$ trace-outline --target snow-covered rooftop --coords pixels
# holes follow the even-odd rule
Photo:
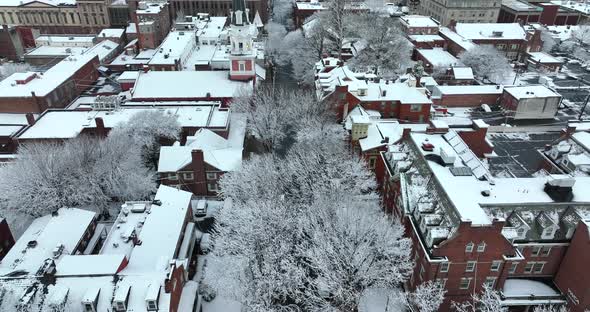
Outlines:
[[[184,63],[188,57],[192,50],[196,49],[196,39],[194,30],[177,30],[169,33],[168,35],[158,48],[157,51],[149,62],[150,65],[158,64],[168,64],[173,65],[177,62]]]
[[[452,70],[453,70],[453,74],[455,79],[466,80],[472,80],[474,79],[474,75],[471,67],[453,67]]]
[[[102,255],[66,255],[56,264],[56,276],[66,277],[67,276],[89,276],[114,275],[124,268],[126,259],[124,254],[111,254],[113,255],[104,254]]]
[[[454,175],[449,168],[454,167],[465,167],[473,164],[467,163],[479,161],[474,155],[470,155],[467,162],[465,155],[461,156],[456,147],[454,147],[440,134],[411,133],[410,137],[419,152],[423,157],[432,154],[440,156],[441,149],[449,156],[454,157],[454,164],[450,166],[443,166],[433,161],[425,160],[430,170],[461,220],[470,221],[474,224],[485,225],[491,224],[493,217],[487,213],[484,207],[497,207],[505,205],[511,206],[529,204],[547,204],[556,202],[544,191],[545,185],[549,179],[569,178],[569,176],[559,175],[554,175],[550,177],[512,178],[491,177],[486,171],[484,167],[474,169],[471,175]],[[590,194],[584,190],[590,185],[590,177],[576,177],[576,181],[573,187],[573,203],[590,203]],[[426,140],[435,147],[433,151],[426,151],[420,148]],[[473,175],[482,170],[481,175],[489,177],[480,180]],[[483,191],[488,191],[488,196],[484,195]],[[489,179],[493,179],[493,183],[489,183]]]
[[[527,85],[529,86],[507,87],[503,90],[508,93],[517,99],[541,98],[550,97],[559,97],[561,96],[545,86],[541,85]]]
[[[441,27],[439,30],[440,33],[461,47],[465,50],[469,50],[476,46],[478,46],[472,42],[472,41],[463,37],[452,30],[446,27]]]
[[[502,292],[504,296],[509,297],[524,297],[528,298],[533,297],[556,296],[560,296],[560,293],[551,287],[542,282],[533,280],[521,279],[507,279],[504,284]]]
[[[587,3],[583,2],[579,2],[568,0],[552,0],[551,3],[553,4],[557,4],[563,7],[567,8],[586,14],[590,14],[590,5]]]
[[[119,28],[105,28],[107,29],[103,29],[98,35],[99,38],[118,38],[122,37],[125,31],[125,29]]]
[[[183,127],[192,127],[199,128],[203,127],[218,128],[225,128],[228,122],[229,114],[228,110],[220,110],[218,103],[205,103],[205,105],[167,106],[163,106],[156,108],[151,107],[149,103],[141,103],[144,106],[126,106],[120,109],[114,111],[100,110],[83,111],[79,110],[48,110],[40,116],[35,124],[19,135],[19,139],[65,139],[77,137],[85,128],[96,128],[95,119],[101,117],[106,128],[111,128],[115,127],[120,123],[126,122],[135,114],[142,111],[159,110],[167,114],[177,116],[179,124]]]
[[[48,70],[44,73],[36,73],[36,77],[25,84],[17,84],[14,77],[19,77],[18,74],[13,74],[0,82],[0,97],[30,97],[32,91],[38,96],[45,96],[54,90],[63,83],[69,79],[83,66],[92,61],[96,56],[95,54],[85,54],[80,56],[68,57],[66,58]]]
[[[540,7],[533,5],[527,3],[519,0],[502,0],[502,6],[505,6],[513,10],[518,11],[537,11],[541,12],[543,10]]]
[[[62,255],[70,255],[76,253],[76,248],[95,217],[96,213],[85,210],[73,208],[60,208],[55,216],[48,215],[35,219],[29,227],[19,239],[0,263],[0,274],[3,275],[16,271],[23,271],[34,276],[46,259],[57,259]],[[53,253],[57,248],[63,245],[63,250],[59,253]]]
[[[526,39],[526,33],[521,25],[517,23],[457,23],[455,30],[457,34],[466,39],[471,40],[522,40]]]
[[[420,42],[427,42],[440,41],[444,41],[444,40],[441,36],[437,35],[412,35],[408,37],[413,41]]]
[[[502,86],[488,85],[467,85],[465,86],[435,86],[433,92],[433,97],[444,95],[450,95],[473,94],[500,94],[504,91]]]
[[[246,92],[252,92],[253,86],[252,80],[248,82],[234,81],[229,79],[228,72],[224,71],[152,71],[140,74],[132,93],[133,100],[140,99],[144,100],[173,99],[201,99],[206,98],[208,94],[213,98],[232,98],[242,90]]]
[[[534,62],[543,63],[563,63],[563,60],[562,60],[544,52],[529,52],[530,59],[534,61]]]
[[[244,140],[246,124],[245,116],[241,114],[232,113],[231,118],[230,131],[226,139],[211,131],[206,129],[201,129],[193,136],[187,137],[187,141],[185,146],[165,146],[161,147],[158,168],[158,172],[176,172],[192,162],[192,151],[197,149],[203,151],[205,162],[218,169],[225,172],[237,170],[241,167]]]
[[[433,49],[418,49],[418,53],[422,55],[429,63],[436,67],[449,67],[460,64],[460,61],[448,52],[440,48],[435,48]]]
[[[407,16],[400,17],[401,23],[405,25],[410,28],[413,27],[420,27],[418,28],[427,27],[438,27],[439,25],[438,23],[429,16],[415,15],[405,15]]]

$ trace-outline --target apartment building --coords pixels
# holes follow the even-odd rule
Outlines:
[[[424,15],[431,16],[440,22],[441,25],[448,25],[452,19],[459,22],[472,23],[494,23],[497,21],[502,2],[501,0],[422,0],[420,3],[420,12]]]
[[[412,239],[415,269],[407,285],[411,289],[426,281],[433,280],[442,282],[446,287],[445,302],[439,311],[450,311],[450,303],[467,300],[486,285],[500,292],[502,303],[513,311],[527,311],[536,306],[549,304],[558,305],[566,304],[570,311],[583,311],[589,308],[588,275],[576,273],[575,266],[588,259],[588,220],[590,213],[585,190],[590,182],[586,171],[578,170],[573,175],[542,160],[541,152],[531,148],[526,162],[521,157],[520,168],[516,169],[516,159],[487,157],[493,150],[509,149],[528,144],[527,136],[513,137],[488,132],[486,123],[475,119],[472,129],[456,131],[440,125],[440,121],[430,123],[426,131],[403,131],[401,140],[385,146],[374,164],[386,209],[406,224],[406,235]],[[563,150],[564,133],[543,133],[547,141],[558,145],[556,151]],[[570,133],[576,133],[578,141],[586,143],[588,135],[586,128],[566,130]]]
[[[24,1],[18,0],[9,0],[0,2],[0,24],[7,24],[19,26],[24,26],[37,29],[42,33],[55,33],[59,34],[76,33],[98,33],[101,29],[110,27],[110,21],[108,7],[110,0],[48,0],[38,1],[28,0]]]

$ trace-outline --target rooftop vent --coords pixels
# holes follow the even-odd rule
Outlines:
[[[434,145],[432,143],[431,144],[427,138],[424,142],[423,140],[422,146],[421,146],[424,151],[432,152],[434,149]]]
[[[572,201],[573,197],[573,187],[575,183],[575,179],[570,177],[566,178],[553,178],[547,181],[545,185],[544,190],[554,201],[561,202],[568,202]]]
[[[37,246],[38,244],[39,243],[35,240],[32,240],[28,242],[27,245],[28,248],[33,248]]]

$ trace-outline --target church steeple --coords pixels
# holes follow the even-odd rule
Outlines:
[[[246,7],[245,0],[232,0],[232,1],[231,24],[237,26],[241,26],[250,24],[248,11],[249,11]]]

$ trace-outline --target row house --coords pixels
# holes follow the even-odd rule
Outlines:
[[[425,94],[427,89],[413,87],[406,83],[383,80],[362,74],[353,73],[347,66],[339,66],[327,72],[318,73],[316,81],[316,90],[318,98],[332,106],[336,112],[338,120],[343,120],[355,107],[360,106],[367,110],[378,111],[384,118],[395,118],[403,122],[411,123],[416,122],[421,123],[428,122],[432,103]]]
[[[406,227],[406,233],[413,241],[413,256],[417,265],[406,287],[412,289],[426,281],[441,281],[447,291],[441,311],[450,311],[450,303],[468,300],[473,293],[480,292],[484,284],[500,292],[502,304],[516,311],[524,311],[533,306],[549,304],[567,304],[571,311],[583,311],[589,308],[587,286],[590,282],[586,274],[576,274],[574,268],[563,264],[574,265],[587,258],[587,248],[590,241],[587,232],[590,208],[585,190],[590,182],[590,178],[558,174],[511,178],[495,176],[481,160],[493,152],[493,146],[486,138],[486,124],[476,120],[470,134],[433,125],[425,132],[411,132],[401,140],[380,153],[375,169],[383,171],[381,189],[386,210],[402,220]]]
[[[226,138],[219,135],[207,129],[201,129],[193,136],[187,137],[186,144],[182,145],[178,142],[171,146],[161,146],[158,167],[158,175],[162,184],[175,187],[182,190],[189,191],[198,196],[216,196],[219,189],[219,180],[225,173],[238,170],[241,166],[244,153],[244,144],[246,124],[245,116],[238,114],[232,114],[231,121],[231,127]]]
[[[59,34],[97,34],[101,29],[110,27],[110,21],[109,17],[108,6],[111,1],[105,0],[53,0],[37,1],[33,0],[19,1],[11,1],[0,2],[0,24],[6,24],[20,26],[38,30],[42,33]]]
[[[143,102],[127,102],[118,107],[103,107],[97,100],[92,108],[49,110],[40,115],[22,130],[17,133],[16,138],[18,144],[24,144],[36,142],[61,141],[70,139],[85,135],[103,137],[107,135],[111,129],[127,121],[140,112],[153,111],[158,111],[171,116],[176,116],[181,128],[181,142],[185,141],[186,137],[194,135],[199,129],[208,129],[226,139],[230,131],[230,113],[228,109],[221,108],[219,102],[177,102],[171,103]],[[64,125],[64,120],[69,121]]]
[[[182,297],[186,295],[183,290],[190,277],[188,271],[196,250],[189,247],[196,237],[192,211],[193,200],[191,193],[160,185],[153,201],[125,202],[113,225],[96,221],[96,212],[72,208],[62,208],[54,213],[35,220],[0,264],[3,288],[7,290],[0,305],[2,311],[86,311],[90,312],[107,311],[163,311],[178,312],[192,308],[193,303],[181,306]]]
[[[97,54],[89,53],[83,55],[68,57],[63,60],[45,72],[36,72],[16,73],[8,77],[0,82],[0,112],[9,113],[41,113],[50,108],[64,108],[83,91],[91,84],[97,80],[99,75],[97,69],[100,64]]]
[[[35,115],[30,113],[26,114],[0,113],[0,162],[12,160],[17,150],[18,145],[17,138],[18,134],[25,128],[35,123]]]

